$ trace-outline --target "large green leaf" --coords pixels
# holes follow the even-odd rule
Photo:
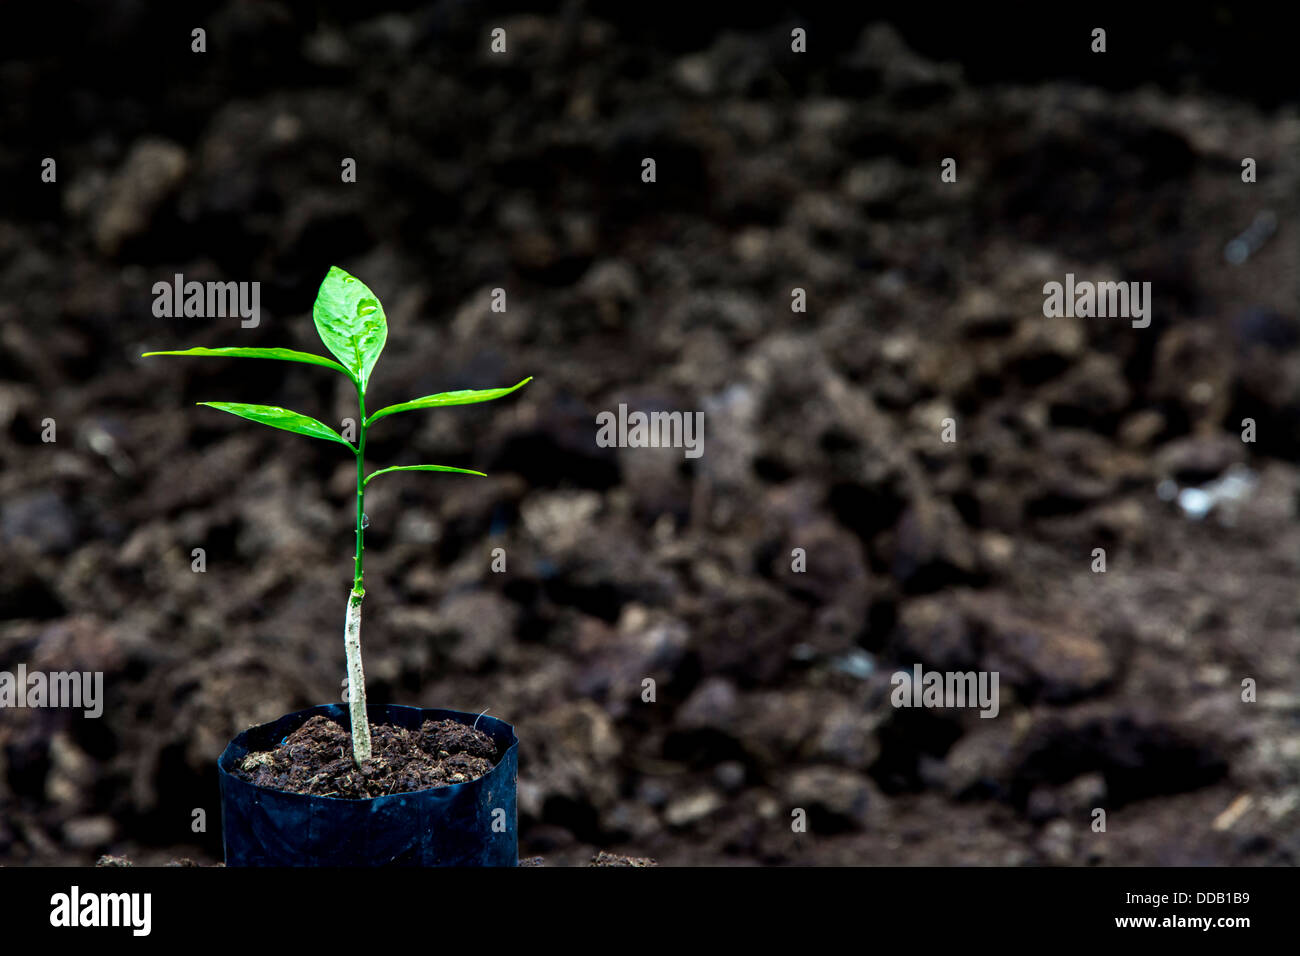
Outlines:
[[[326,347],[344,366],[352,371],[364,393],[374,366],[385,344],[387,335],[386,317],[377,297],[365,284],[337,266],[331,266],[319,289],[313,308],[313,318],[319,335]]]
[[[467,474],[486,477],[484,473],[471,470],[439,465],[412,465],[410,466],[394,466],[382,469],[371,474],[364,479],[363,487],[376,477],[383,474],[396,471],[429,471]]]
[[[209,348],[198,347],[185,350],[159,351],[143,353],[142,357],[157,356],[228,357],[240,357],[281,360],[321,366],[333,369],[351,377],[351,373],[341,365],[327,358],[313,354],[284,348],[253,348],[231,347]]]
[[[462,390],[439,393],[383,408],[370,415],[366,422],[367,426],[380,419],[389,415],[409,410],[455,405],[471,404],[493,400],[510,394],[532,380],[531,376],[511,387],[476,390]]]
[[[197,404],[215,408],[236,416],[288,431],[342,443],[351,449],[353,446],[331,428],[315,419],[280,407],[240,403],[218,402],[201,402]]]

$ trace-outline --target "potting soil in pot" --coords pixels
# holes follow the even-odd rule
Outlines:
[[[353,761],[349,728],[317,715],[287,737],[273,750],[248,754],[233,774],[255,785],[285,791],[322,796],[361,799],[469,782],[488,773],[500,758],[495,745],[486,733],[451,720],[426,720],[417,731],[386,724],[371,724],[372,756],[359,770]]]

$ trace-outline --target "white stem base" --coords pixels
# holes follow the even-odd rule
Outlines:
[[[367,715],[364,677],[360,647],[361,604],[363,593],[353,590],[349,596],[344,636],[348,678],[348,697],[354,762],[358,765],[371,757],[371,738]]]

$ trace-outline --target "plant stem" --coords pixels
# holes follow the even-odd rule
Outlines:
[[[366,434],[364,395],[359,385],[357,389],[359,413],[358,423],[360,431],[356,454],[357,466],[356,549],[354,563],[354,583],[349,597],[345,625],[345,651],[347,663],[349,703],[353,756],[354,762],[358,767],[371,756],[371,735],[367,716],[365,687],[360,645],[360,627],[361,605],[364,594],[363,580],[364,522],[364,457]]]
[[[366,440],[366,433],[364,396],[358,385],[359,429],[359,438],[356,455],[357,465],[356,552],[355,550],[353,591],[364,594],[363,581],[363,559],[364,545],[363,541],[364,521],[364,456]]]

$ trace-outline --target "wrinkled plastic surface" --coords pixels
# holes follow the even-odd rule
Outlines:
[[[322,715],[350,727],[345,705],[331,703],[299,711],[240,733],[218,758],[225,857],[227,866],[514,866],[518,864],[516,794],[517,740],[512,726],[497,718],[455,711],[390,705],[367,708],[371,723],[389,723],[416,730],[426,720],[449,719],[477,727],[492,737],[503,757],[490,772],[474,781],[415,792],[357,800],[289,793],[256,786],[231,774],[249,752],[269,750],[312,717]]]

